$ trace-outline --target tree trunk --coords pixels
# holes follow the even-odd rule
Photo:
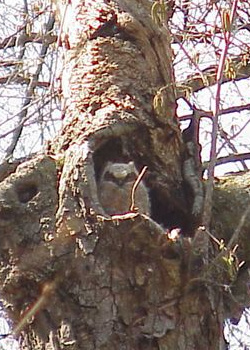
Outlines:
[[[80,1],[72,0],[59,15],[63,24],[62,37],[65,53],[62,87],[64,102],[64,126],[57,138],[50,146],[46,154],[21,165],[1,183],[1,200],[0,223],[2,239],[1,254],[1,276],[3,301],[14,324],[13,334],[20,335],[20,349],[161,349],[221,349],[221,333],[224,314],[224,287],[240,284],[241,297],[248,293],[243,280],[236,279],[238,271],[232,274],[228,267],[228,251],[217,259],[218,247],[211,247],[211,264],[204,265],[202,257],[194,252],[192,238],[202,208],[202,196],[199,185],[191,186],[199,181],[198,170],[189,159],[187,140],[183,141],[176,117],[175,89],[170,44],[171,37],[166,25],[160,27],[152,21],[149,2],[145,0],[129,1]],[[144,181],[151,202],[150,217],[139,211],[134,204],[120,215],[110,216],[100,202],[98,190],[102,172],[107,162],[125,164],[132,161],[139,172],[145,164],[148,168]],[[182,233],[172,238],[175,228],[180,228]],[[227,316],[234,315],[229,302]],[[110,201],[115,201],[115,192],[110,192]],[[246,261],[245,247],[240,247],[242,255]],[[231,237],[225,237],[226,244]],[[133,204],[133,195],[129,194]]]

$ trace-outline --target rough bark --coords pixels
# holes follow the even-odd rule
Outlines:
[[[115,220],[101,218],[91,225],[93,231],[86,233],[87,225],[85,231],[73,233],[71,220],[71,233],[64,236],[55,236],[55,215],[58,202],[56,168],[55,162],[48,157],[40,158],[21,164],[15,172],[1,182],[1,211],[0,215],[1,233],[1,294],[10,317],[14,322],[14,332],[18,335],[21,331],[21,348],[36,349],[50,348],[55,349],[104,349],[108,348],[141,349],[163,349],[167,348],[180,349],[198,349],[203,343],[203,348],[210,349],[219,348],[219,329],[221,315],[217,312],[222,303],[225,317],[238,317],[243,307],[248,305],[247,267],[249,259],[249,244],[248,240],[249,222],[245,222],[236,241],[241,246],[237,253],[238,259],[247,261],[245,265],[232,275],[222,259],[218,259],[219,252],[214,254],[214,258],[208,266],[197,268],[190,271],[188,267],[191,239],[183,237],[173,241],[165,234],[162,228],[148,218],[132,213]],[[222,179],[215,193],[214,223],[212,233],[219,239],[224,238],[226,245],[235,232],[249,200],[247,189],[249,174]],[[37,305],[30,319],[25,319],[24,314]],[[75,228],[79,227],[82,218],[75,217]]]
[[[158,27],[153,25],[150,16],[150,5],[138,3],[135,7],[125,1],[120,8],[116,2],[83,5],[75,0],[72,5],[72,11],[81,30],[77,33],[71,22],[69,26],[65,22],[64,37],[70,50],[65,53],[65,67],[62,80],[63,94],[65,102],[64,134],[60,136],[57,146],[70,152],[70,148],[77,144],[80,159],[87,158],[88,162],[93,162],[92,156],[94,152],[94,165],[98,176],[100,169],[107,160],[114,161],[132,159],[140,169],[144,164],[149,167],[147,181],[156,203],[153,209],[156,215],[166,217],[166,211],[159,213],[158,201],[164,202],[166,198],[171,198],[172,205],[167,211],[173,211],[176,206],[185,212],[185,199],[183,195],[181,167],[182,157],[182,140],[175,113],[176,109],[173,72],[171,65],[170,35],[166,29],[159,32]],[[162,111],[156,113],[153,109],[153,100],[159,89],[167,86],[160,95],[163,104]]]
[[[236,225],[228,220],[226,202],[233,208],[235,196],[230,193],[235,187],[240,196],[237,200],[239,220],[248,199],[244,186],[240,189],[233,183],[228,191],[221,185],[216,194],[213,236],[224,239],[231,249],[219,249],[212,239],[210,264],[204,265],[198,251],[196,260],[189,259],[192,248],[192,232],[199,219],[193,215],[194,193],[191,186],[196,174],[191,172],[191,181],[187,180],[182,169],[190,169],[188,140],[183,141],[175,115],[176,108],[169,33],[166,27],[160,28],[153,23],[150,14],[150,4],[146,1],[73,1],[68,5],[63,30],[63,40],[65,47],[65,66],[62,84],[65,101],[64,127],[45,155],[19,165],[13,174],[5,170],[0,188],[1,268],[1,295],[10,318],[14,321],[14,334],[20,335],[21,349],[177,349],[219,349],[223,316],[238,316],[240,307],[247,304],[247,290],[246,279],[248,259],[247,224],[242,226],[235,242],[240,244],[239,251],[233,252],[234,242],[229,243]],[[150,192],[152,211],[152,218],[133,212],[114,217],[107,216],[99,203],[96,186],[101,170],[107,161],[127,161],[134,160],[137,167],[148,166],[146,184]],[[181,234],[174,239],[168,233],[174,227],[182,228]],[[239,268],[238,259],[246,260],[245,268]],[[236,256],[233,264],[229,258],[231,252]],[[153,109],[155,95],[158,101]],[[219,209],[220,217],[215,216]]]

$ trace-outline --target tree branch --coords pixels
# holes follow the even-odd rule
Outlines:
[[[49,47],[50,43],[49,43],[45,41],[42,46],[41,48],[40,57],[40,62],[37,67],[36,71],[32,76],[29,84],[26,91],[26,97],[24,101],[22,110],[21,111],[19,115],[19,119],[18,126],[13,134],[11,143],[8,147],[6,151],[5,160],[9,159],[10,157],[13,153],[20,137],[23,129],[23,121],[26,117],[28,109],[23,107],[26,107],[31,103],[35,88],[39,78],[40,73],[41,73],[45,56]],[[48,20],[47,24],[46,25],[46,32],[50,32],[53,28],[55,21],[54,17],[55,16],[51,15]]]
[[[177,94],[178,98],[186,96],[187,89],[193,93],[208,87],[208,86],[212,86],[216,84],[217,66],[213,65],[201,71],[201,73],[195,73],[188,76],[184,82],[179,82],[177,88]],[[235,68],[235,72],[236,76],[233,80],[238,81],[244,79],[249,78],[250,74],[250,62],[248,56],[246,61],[244,61],[246,56],[245,54],[241,54],[236,58],[232,60],[232,64]],[[232,81],[233,79],[223,76],[222,80],[222,84]],[[204,77],[206,81],[206,85],[204,82]]]
[[[234,113],[240,112],[246,110],[250,110],[250,104],[246,104],[244,105],[240,105],[234,106],[227,108],[223,109],[220,111],[220,115],[224,115]],[[192,106],[192,108],[195,112],[197,117],[201,118],[204,117],[211,119],[213,118],[213,114],[212,111],[208,111],[196,108],[195,106]],[[182,121],[191,120],[193,114],[188,114],[190,115],[184,115],[179,117],[179,120]]]
[[[216,77],[216,92],[215,99],[214,114],[212,128],[212,135],[210,155],[210,161],[208,169],[208,180],[206,190],[204,205],[204,210],[203,214],[202,223],[206,228],[210,225],[211,216],[212,212],[212,201],[214,186],[214,171],[216,163],[217,151],[217,144],[218,124],[218,120],[220,113],[220,108],[221,100],[220,102],[221,94],[221,88],[226,59],[230,44],[231,44],[231,29],[237,8],[237,0],[234,0],[232,10],[230,14],[230,28],[227,28],[225,23],[222,20],[222,30],[224,31],[225,37],[224,47],[220,59],[218,69]],[[223,14],[221,12],[221,17]]]
[[[227,156],[218,158],[216,161],[216,166],[224,164],[231,162],[243,161],[250,160],[250,154],[249,152],[247,153],[235,154],[231,154]],[[203,164],[203,168],[204,170],[208,168],[209,164],[209,162],[204,162]]]

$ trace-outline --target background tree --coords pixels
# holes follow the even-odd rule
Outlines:
[[[14,129],[10,117],[3,119],[2,142],[6,150],[0,170],[1,182],[0,190],[1,262],[1,293],[6,310],[13,323],[13,335],[20,335],[20,348],[85,349],[172,349],[223,348],[222,325],[226,317],[238,318],[244,307],[248,305],[248,265],[247,218],[250,209],[247,188],[249,174],[222,180],[214,192],[214,171],[217,163],[237,160],[246,171],[249,153],[238,154],[234,140],[247,125],[249,118],[237,127],[230,122],[232,136],[225,130],[222,115],[248,110],[248,103],[223,109],[224,86],[240,89],[236,81],[248,77],[248,46],[239,45],[244,30],[248,30],[247,23],[249,6],[245,3],[193,2],[108,1],[74,1],[52,4],[24,3],[23,22],[3,39],[1,47],[4,51],[2,84],[8,86],[23,94],[21,110],[17,110]],[[131,205],[127,213],[110,217],[100,203],[98,193],[102,172],[108,161],[114,163],[134,162],[140,174],[131,194]],[[19,158],[25,133],[33,123],[42,127],[41,142],[47,138],[46,132],[56,121],[55,102],[59,96],[62,101],[61,118],[63,126],[52,141],[47,143],[42,154]],[[204,196],[201,180],[199,133],[210,132],[211,148],[207,182]],[[144,165],[147,169],[144,179],[151,203],[151,218],[137,212],[134,193],[145,170]],[[192,121],[182,134],[176,110],[178,98],[183,100],[191,111],[190,115],[179,118]],[[198,92],[204,89],[211,95],[211,111],[201,110]],[[174,70],[186,69],[185,58],[190,63],[190,72],[183,81],[174,78]],[[219,153],[227,147],[233,151],[233,157],[219,159]],[[205,118],[210,120],[212,131],[200,123]],[[57,35],[54,34],[54,14],[58,22]],[[114,191],[110,196],[110,201],[116,201]],[[39,28],[39,21],[47,23]],[[213,60],[213,65],[202,60]],[[61,61],[56,60],[60,51]],[[37,59],[30,58],[36,52]],[[191,54],[190,47],[196,50]]]

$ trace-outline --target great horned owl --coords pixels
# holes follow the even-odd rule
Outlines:
[[[128,163],[116,163],[108,162],[104,168],[99,180],[98,185],[98,190],[99,200],[105,212],[110,215],[114,215],[123,214],[128,212],[131,204],[131,195],[133,186],[138,176],[138,173],[136,169],[133,160]],[[141,180],[135,192],[135,207],[138,208],[138,212],[150,215],[150,205],[148,191]]]

